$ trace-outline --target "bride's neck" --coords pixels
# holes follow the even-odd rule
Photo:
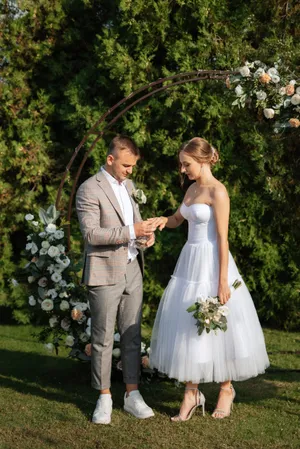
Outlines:
[[[199,178],[196,179],[196,183],[199,187],[211,184],[214,178],[209,167],[203,166]]]

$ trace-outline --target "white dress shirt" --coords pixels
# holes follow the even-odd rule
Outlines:
[[[120,182],[112,176],[102,167],[101,169],[109,182],[113,190],[118,202],[124,218],[124,222],[126,226],[129,226],[130,237],[131,239],[128,245],[128,260],[132,261],[137,256],[138,252],[136,248],[135,241],[136,237],[134,228],[133,213],[133,207],[126,186],[126,180]]]

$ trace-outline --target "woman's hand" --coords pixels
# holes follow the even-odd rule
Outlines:
[[[228,285],[228,281],[219,283],[218,294],[218,295],[220,302],[222,305],[227,303],[230,298],[231,294],[230,289]]]
[[[168,221],[168,218],[163,216],[159,217],[150,218],[146,221],[152,223],[150,224],[157,228],[161,231],[166,225]]]

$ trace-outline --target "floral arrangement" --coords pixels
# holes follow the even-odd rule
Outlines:
[[[137,203],[140,204],[145,204],[147,202],[147,198],[145,194],[142,189],[137,188],[132,191],[132,196]]]
[[[274,125],[275,132],[279,132],[281,128],[298,128],[300,125],[300,79],[294,79],[297,77],[292,73],[288,73],[286,69],[280,66],[280,62],[276,63],[270,68],[260,61],[246,62],[246,64],[238,69],[239,74],[230,76],[226,81],[226,85],[230,89],[234,87],[234,93],[235,99],[231,105],[243,108],[247,105],[251,105],[258,109],[260,115],[269,120],[275,120]]]
[[[227,331],[227,317],[229,314],[229,308],[226,306],[221,304],[218,296],[214,297],[209,297],[207,298],[199,297],[194,304],[187,309],[187,312],[192,313],[196,320],[196,324],[198,331],[198,335],[201,335],[204,330],[204,328],[208,334],[212,330],[216,333],[218,329],[223,331]],[[230,288],[231,292],[241,286],[241,281],[235,280]]]
[[[60,214],[53,205],[46,210],[40,209],[38,221],[32,214],[26,214],[25,219],[31,228],[31,232],[27,237],[25,252],[29,260],[25,267],[25,271],[30,293],[28,300],[29,305],[35,313],[41,316],[41,321],[47,324],[39,336],[40,341],[47,342],[46,346],[48,350],[57,349],[61,343],[73,349],[70,355],[84,359],[88,357],[84,352],[85,346],[90,342],[91,328],[91,323],[89,307],[84,287],[80,285],[78,273],[80,266],[74,265],[66,254],[64,226],[59,227],[55,224]]]

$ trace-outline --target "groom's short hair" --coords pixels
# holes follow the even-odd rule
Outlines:
[[[127,136],[123,135],[119,135],[115,137],[114,137],[110,143],[107,155],[114,154],[118,151],[127,150],[131,152],[133,154],[138,157],[140,157],[140,151],[136,144],[132,139]]]

